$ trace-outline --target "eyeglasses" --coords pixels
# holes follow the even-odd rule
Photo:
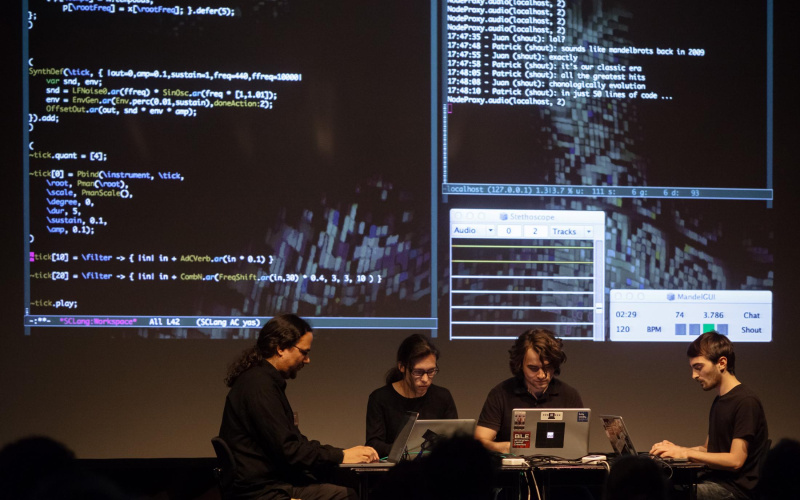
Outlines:
[[[427,370],[417,369],[411,370],[411,376],[417,379],[421,379],[426,374],[429,378],[433,378],[439,371],[439,368],[437,367]]]
[[[304,358],[308,358],[310,354],[311,350],[312,349],[304,349],[300,348],[296,345],[292,345],[292,347],[296,348],[304,357]]]

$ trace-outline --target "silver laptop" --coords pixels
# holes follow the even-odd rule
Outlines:
[[[446,438],[462,434],[474,436],[476,424],[476,419],[422,419],[415,422],[407,443],[407,452],[412,459],[419,455],[430,451],[439,439]]]
[[[601,415],[600,417],[603,423],[603,427],[612,447],[617,454],[621,456],[626,455],[637,455],[632,440],[625,424],[621,416],[615,415]],[[670,462],[687,462],[687,459],[665,458],[663,460]]]
[[[548,456],[572,460],[578,459],[588,454],[591,409],[585,408],[575,409],[525,408],[512,410],[510,453],[519,456]]]
[[[634,447],[631,439],[624,422],[621,416],[609,415],[600,415],[604,429],[614,451],[619,455],[636,455],[637,453]]]
[[[355,468],[359,469],[366,468],[384,468],[393,466],[405,458],[406,452],[406,445],[415,423],[418,417],[418,413],[414,412],[406,412],[404,424],[394,442],[386,459],[383,459],[376,462],[369,463],[339,464],[339,467],[346,468]]]

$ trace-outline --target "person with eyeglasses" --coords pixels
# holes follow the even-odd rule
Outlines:
[[[438,371],[439,351],[428,338],[420,334],[413,334],[402,341],[397,352],[396,365],[389,370],[385,378],[385,385],[371,393],[368,400],[366,420],[366,445],[372,447],[382,456],[387,456],[404,422],[404,414],[409,411],[420,413],[418,419],[458,419],[456,405],[449,390],[432,383]]]
[[[294,379],[310,360],[313,331],[308,323],[294,314],[284,314],[273,318],[267,322],[260,332],[255,346],[245,350],[229,368],[225,382],[230,388],[226,401],[219,435],[226,443],[234,456],[236,467],[233,483],[225,498],[271,500],[286,500],[298,498],[305,500],[357,500],[358,496],[353,488],[325,482],[321,478],[335,476],[339,463],[366,463],[378,460],[379,456],[372,447],[360,446],[343,449],[310,440],[300,432],[293,411],[285,394],[287,379]]]

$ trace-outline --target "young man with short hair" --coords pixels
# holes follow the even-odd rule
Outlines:
[[[725,336],[712,330],[703,334],[691,343],[687,352],[694,380],[706,391],[716,390],[717,394],[710,411],[708,436],[704,445],[692,447],[682,447],[667,441],[657,443],[650,449],[651,454],[667,458],[684,458],[707,465],[713,470],[701,478],[697,486],[697,500],[746,500],[752,498],[752,492],[758,480],[758,460],[768,449],[768,432],[767,423],[761,402],[756,394],[738,380],[735,374],[735,355],[731,341]]]

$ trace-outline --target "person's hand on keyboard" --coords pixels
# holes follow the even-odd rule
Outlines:
[[[344,451],[344,458],[343,463],[371,463],[379,460],[378,454],[374,448],[367,446],[356,446],[345,450]]]

